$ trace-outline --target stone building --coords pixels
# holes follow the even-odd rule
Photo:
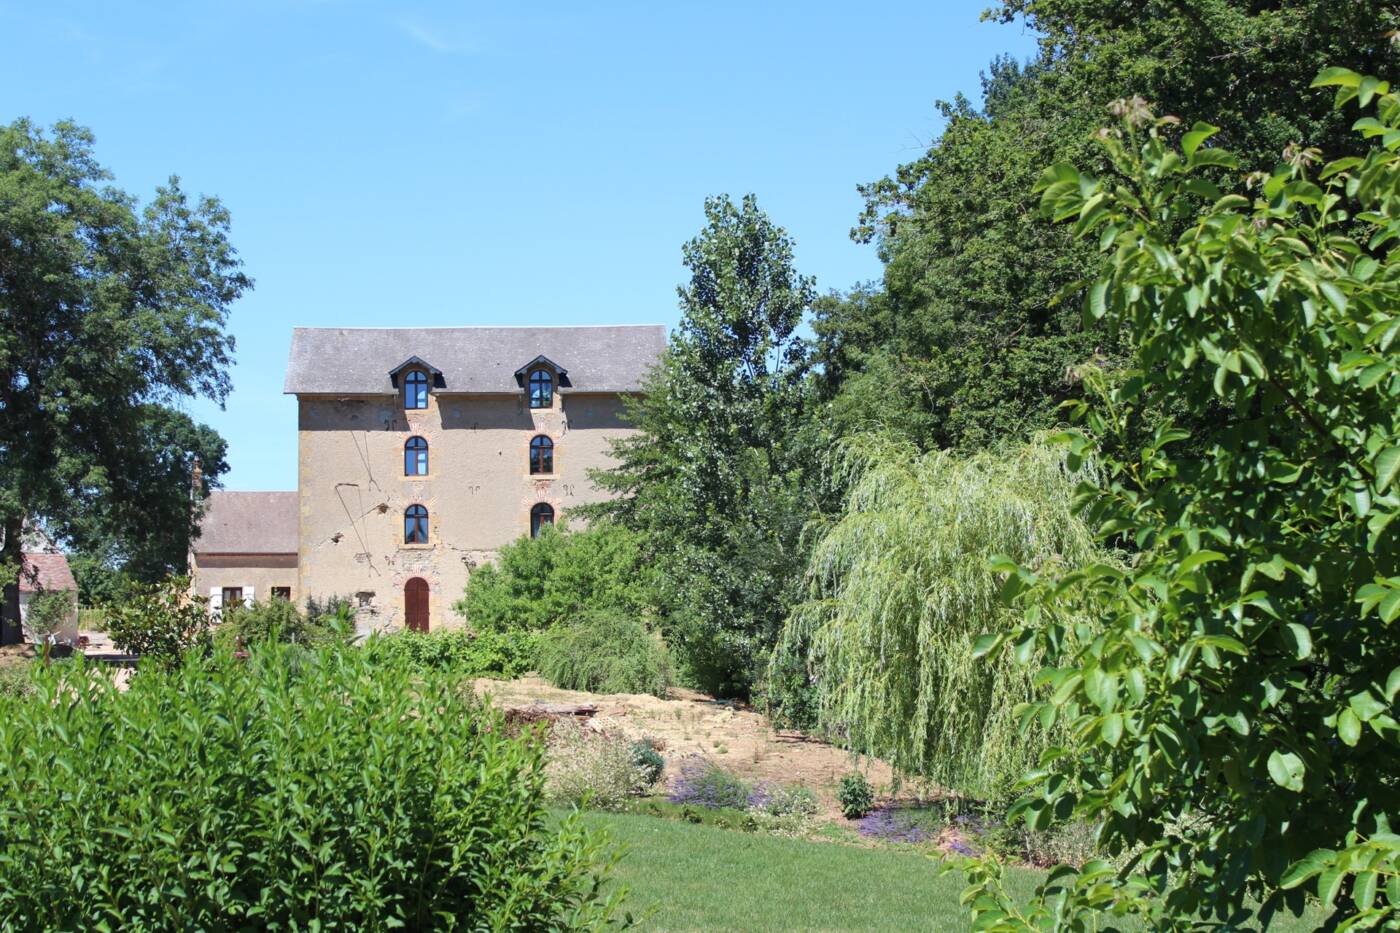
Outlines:
[[[630,431],[620,417],[625,396],[636,393],[665,348],[665,330],[659,326],[608,327],[296,328],[283,391],[298,398],[298,489],[283,493],[214,492],[191,556],[195,588],[216,603],[278,595],[296,600],[342,596],[356,601],[362,629],[438,629],[462,624],[450,607],[461,595],[472,568],[492,559],[500,546],[558,520],[572,507],[601,498],[587,472],[610,465],[609,441]]]

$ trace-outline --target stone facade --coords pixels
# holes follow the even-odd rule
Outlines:
[[[240,553],[211,553],[197,542],[192,559],[196,592],[209,595],[226,586],[252,587],[256,598],[264,598],[273,586],[289,586],[296,602],[342,595],[356,601],[360,631],[401,629],[410,623],[436,631],[465,624],[451,607],[461,597],[472,569],[493,559],[501,546],[531,532],[531,510],[546,504],[556,520],[566,520],[570,509],[605,495],[588,478],[589,471],[610,466],[610,441],[631,431],[622,418],[625,396],[640,389],[643,377],[665,346],[661,328],[453,328],[440,330],[297,331],[286,388],[298,403],[298,487],[295,493],[222,493],[215,496],[270,496],[295,505],[295,553],[288,555],[277,543],[255,548],[243,542],[225,508],[221,537],[236,539]],[[409,620],[406,590],[414,579],[427,582],[427,611]],[[405,517],[414,505],[427,510],[427,542],[409,541]],[[530,449],[533,438],[549,439],[553,469],[531,473]],[[405,445],[414,437],[426,442],[427,473],[411,476]],[[543,370],[554,388],[546,405],[531,405],[528,377]],[[344,377],[335,376],[337,361],[315,351],[329,347],[357,359]],[[417,373],[430,388],[420,409],[406,393]],[[240,504],[253,509],[270,507],[248,497]]]
[[[555,394],[550,409],[530,409],[524,397],[430,395],[426,410],[404,410],[398,400],[381,398],[302,398],[299,402],[299,513],[298,592],[308,596],[357,595],[363,621],[375,628],[400,628],[404,623],[404,593],[408,580],[419,576],[429,583],[429,628],[436,629],[461,625],[450,604],[461,597],[470,569],[493,558],[500,546],[530,532],[530,509],[545,502],[562,518],[572,506],[597,500],[600,494],[587,477],[588,470],[608,466],[608,441],[628,431],[619,416],[623,402],[617,395]],[[529,443],[540,434],[553,441],[553,474],[529,474]],[[428,475],[405,476],[405,444],[410,437],[422,437],[428,443]],[[428,543],[404,543],[405,511],[416,503],[428,512]]]

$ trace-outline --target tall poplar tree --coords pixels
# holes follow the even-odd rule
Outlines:
[[[744,695],[777,636],[800,583],[805,556],[799,538],[814,505],[803,481],[807,458],[803,449],[808,353],[796,329],[815,299],[814,282],[793,270],[791,238],[768,218],[751,195],[736,205],[726,195],[706,200],[706,228],[683,248],[690,281],[678,289],[682,318],[663,359],[628,414],[640,432],[613,444],[618,466],[595,475],[595,482],[622,497],[588,511],[612,516],[644,534],[643,552],[657,562],[661,604],[668,637],[696,684],[720,695]]]

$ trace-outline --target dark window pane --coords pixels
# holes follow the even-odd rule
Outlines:
[[[412,505],[405,511],[404,528],[404,542],[410,544],[423,544],[428,542],[428,514],[426,508],[420,505]]]
[[[546,408],[552,406],[552,375],[547,370],[534,370],[529,377],[530,408]]]
[[[553,525],[554,519],[554,512],[553,507],[545,503],[539,503],[531,509],[531,538],[539,537],[542,528]]]
[[[531,474],[551,474],[553,470],[553,441],[545,435],[539,435],[531,439],[529,453],[529,466]]]
[[[405,460],[404,469],[405,475],[428,475],[428,445],[424,438],[415,436],[410,438],[405,445]]]
[[[428,405],[428,386],[427,375],[421,371],[415,370],[408,373],[405,380],[405,409],[426,409]]]

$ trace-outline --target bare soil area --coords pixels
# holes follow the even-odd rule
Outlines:
[[[659,745],[666,762],[666,781],[676,776],[681,760],[692,754],[703,755],[747,781],[806,785],[819,797],[825,818],[838,818],[841,814],[835,798],[836,783],[854,766],[850,753],[796,731],[775,729],[767,718],[753,710],[686,689],[673,689],[668,699],[632,694],[596,694],[557,689],[538,677],[528,677],[507,681],[482,678],[474,681],[475,690],[499,706],[521,707],[534,703],[596,705],[599,712],[590,720],[594,729],[635,739],[651,739]],[[894,775],[884,762],[866,760],[862,764],[872,785],[888,790]]]

